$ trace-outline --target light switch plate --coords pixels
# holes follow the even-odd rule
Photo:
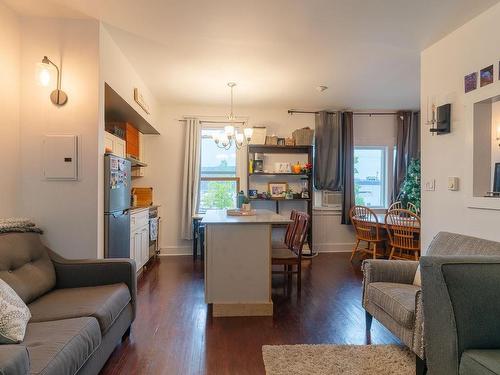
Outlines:
[[[448,190],[453,191],[457,191],[459,186],[459,178],[457,177],[448,177]]]
[[[427,191],[435,191],[435,179],[431,179],[424,182],[424,190]]]

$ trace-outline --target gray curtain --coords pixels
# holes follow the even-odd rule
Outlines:
[[[322,111],[315,115],[315,136],[314,179],[314,187],[318,190],[340,191],[342,187],[342,150],[341,127],[341,112],[334,113]]]
[[[182,193],[181,233],[183,239],[192,240],[192,218],[198,208],[198,198],[200,175],[200,155],[201,133],[201,129],[199,120],[195,118],[186,118],[184,158]]]
[[[420,116],[418,112],[404,111],[400,111],[397,115],[397,130],[396,153],[394,176],[394,181],[392,197],[393,202],[397,200],[400,192],[400,188],[405,177],[406,176],[407,168],[411,160],[420,157]]]
[[[353,129],[353,112],[344,112],[342,115],[342,148],[343,152],[342,157],[342,176],[343,198],[341,224],[351,224],[349,213],[350,209],[355,205],[354,182],[354,152]]]

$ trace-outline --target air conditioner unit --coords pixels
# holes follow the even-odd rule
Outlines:
[[[323,207],[327,207],[333,210],[342,210],[343,193],[340,191],[322,191],[322,205]]]

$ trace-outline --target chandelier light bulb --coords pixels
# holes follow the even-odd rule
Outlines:
[[[244,139],[244,135],[241,133],[236,132],[235,137],[237,143],[241,146],[243,145]]]
[[[234,126],[230,125],[228,125],[224,127],[224,132],[226,136],[230,139],[235,134],[235,130]]]
[[[244,128],[244,135],[247,140],[250,141],[251,138],[253,134],[253,128]]]

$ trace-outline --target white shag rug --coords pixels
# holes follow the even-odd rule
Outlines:
[[[300,375],[304,374],[311,375],[334,375],[338,374],[347,375],[372,375],[376,374],[393,375],[409,375],[415,373],[415,355],[408,349],[395,345],[264,345],[262,349],[264,363],[267,375]]]

